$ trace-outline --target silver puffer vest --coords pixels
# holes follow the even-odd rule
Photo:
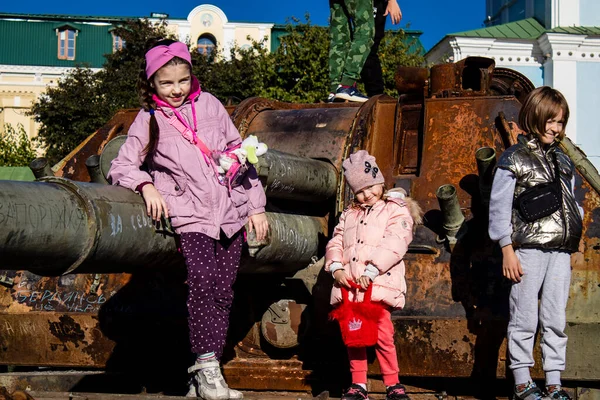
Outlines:
[[[568,156],[559,148],[555,142],[545,151],[541,148],[538,140],[529,138],[521,135],[518,143],[503,152],[498,162],[498,167],[511,171],[516,176],[516,185],[514,195],[514,199],[527,188],[543,183],[550,182],[554,179],[555,172],[554,159],[555,154],[559,164],[562,193],[562,207],[554,213],[548,216],[529,223],[521,219],[518,211],[513,207],[512,216],[513,233],[511,237],[514,247],[536,248],[577,252],[582,232],[582,221],[580,212],[572,193],[571,183],[574,172],[574,165]]]

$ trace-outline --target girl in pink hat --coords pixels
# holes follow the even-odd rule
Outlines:
[[[359,150],[343,162],[344,175],[347,183],[355,195],[355,202],[341,214],[333,235],[326,248],[325,270],[332,273],[335,282],[331,295],[331,305],[338,305],[342,300],[342,287],[347,288],[349,301],[362,300],[365,295],[352,287],[360,286],[364,291],[372,284],[371,301],[382,305],[383,310],[376,322],[378,335],[375,347],[387,393],[386,400],[408,400],[404,386],[400,384],[398,376],[399,369],[394,339],[394,330],[391,320],[391,310],[404,308],[406,290],[404,256],[413,237],[413,225],[421,222],[421,211],[417,203],[407,197],[404,189],[393,189],[386,192],[382,172],[378,167],[375,158],[363,150]],[[344,393],[342,400],[359,400],[368,399],[367,387],[367,360],[365,347],[348,347],[352,384]]]
[[[175,231],[180,237],[181,249],[187,268],[189,331],[192,349],[197,355],[197,362],[188,370],[192,375],[188,397],[200,396],[207,400],[238,399],[243,397],[241,392],[230,389],[223,379],[220,368],[220,361],[228,327],[229,314],[233,297],[232,285],[235,281],[240,261],[244,226],[248,221],[249,231],[255,229],[259,241],[266,236],[268,225],[264,212],[266,197],[255,170],[251,167],[238,186],[230,188],[219,181],[212,154],[240,144],[241,138],[224,107],[215,97],[201,90],[198,80],[191,72],[191,56],[185,43],[162,39],[147,51],[139,85],[142,108],[129,130],[128,136],[117,157],[112,163],[109,176],[113,184],[129,188],[143,196],[148,214],[158,222],[162,216],[170,220]]]

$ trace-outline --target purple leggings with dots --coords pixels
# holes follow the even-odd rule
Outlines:
[[[241,258],[242,236],[240,232],[236,233],[232,238],[228,238],[222,234],[218,241],[198,232],[181,233],[181,248],[184,256],[188,274],[187,281],[189,288],[187,304],[188,310],[188,322],[192,351],[196,354],[215,353],[217,360],[221,358],[228,328],[229,315],[233,298],[232,286],[235,281]]]

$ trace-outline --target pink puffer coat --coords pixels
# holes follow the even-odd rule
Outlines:
[[[346,209],[342,214],[333,235],[326,248],[325,269],[328,273],[332,262],[341,262],[347,274],[354,280],[360,277],[369,263],[373,264],[379,271],[379,276],[373,281],[372,301],[380,301],[394,308],[403,308],[405,301],[406,284],[405,279],[405,266],[402,260],[413,237],[413,221],[408,208],[403,200],[391,198],[387,200],[380,200],[369,208],[361,206]],[[341,300],[341,289],[334,284],[331,295],[331,304],[338,304]],[[350,291],[350,301],[354,299],[354,291]],[[359,300],[362,301],[362,292],[359,292]]]

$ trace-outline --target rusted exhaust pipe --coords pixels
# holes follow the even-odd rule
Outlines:
[[[34,159],[30,162],[29,166],[34,175],[37,180],[44,177],[50,177],[55,176],[49,164],[47,159],[43,157]]]
[[[436,196],[438,200],[442,214],[442,226],[446,234],[447,239],[451,249],[452,249],[457,239],[457,234],[465,220],[464,216],[461,211],[458,200],[456,189],[452,184],[446,184],[439,187],[436,192]]]
[[[102,184],[108,184],[108,182],[104,176],[101,170],[100,165],[100,155],[92,155],[87,159],[85,163],[92,182]]]
[[[481,200],[485,205],[489,204],[491,190],[493,179],[493,172],[496,165],[496,154],[495,149],[488,147],[482,147],[475,152],[475,156],[477,164],[479,179],[479,189]]]

